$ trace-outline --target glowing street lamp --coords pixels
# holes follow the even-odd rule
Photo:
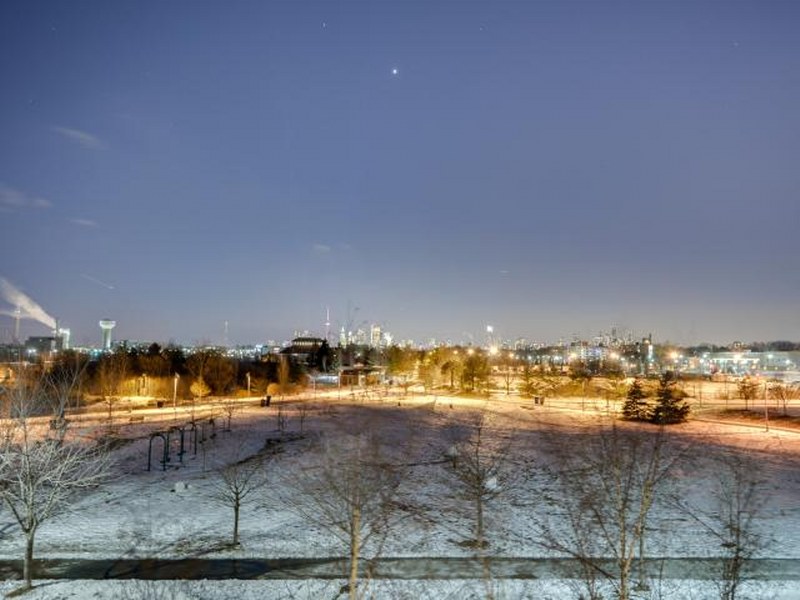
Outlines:
[[[177,417],[177,407],[176,403],[178,383],[181,376],[176,372],[173,379],[174,383],[173,392],[173,408],[176,419]]]

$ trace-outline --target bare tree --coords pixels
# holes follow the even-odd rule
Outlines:
[[[438,378],[441,373],[441,368],[439,364],[440,356],[434,351],[426,354],[422,357],[418,365],[418,378],[423,387],[424,394],[428,394],[437,384]]]
[[[548,374],[546,365],[542,365],[539,372],[537,372],[532,376],[528,386],[528,391],[529,395],[549,396],[555,394],[560,384],[559,376]]]
[[[543,542],[547,547],[570,554],[582,564],[586,589],[590,598],[599,598],[599,580],[605,580],[611,584],[618,600],[628,600],[631,596],[633,573],[637,560],[639,564],[639,587],[647,588],[643,564],[645,553],[646,529],[651,510],[671,475],[675,464],[683,454],[682,450],[672,447],[662,427],[655,430],[623,429],[613,424],[606,430],[566,434],[552,439],[548,449],[555,464],[560,501],[568,526],[568,531],[554,529],[549,520],[541,523]],[[599,557],[610,556],[615,568],[609,569]]]
[[[472,528],[473,537],[467,545],[480,549],[487,548],[485,514],[488,503],[502,493],[509,476],[507,469],[510,433],[491,426],[489,418],[484,412],[474,416],[467,427],[467,435],[448,450],[448,455],[452,461],[453,472],[460,490],[461,496],[472,504],[474,520]]]
[[[449,448],[446,454],[452,461],[452,466],[461,497],[472,505],[472,539],[468,540],[464,545],[474,548],[481,565],[486,596],[490,599],[494,597],[494,589],[489,561],[485,551],[489,545],[487,538],[486,513],[491,502],[505,491],[510,480],[509,459],[509,451],[511,432],[507,429],[493,427],[486,413],[482,412],[473,417],[467,428],[467,435]]]
[[[205,382],[202,376],[193,381],[190,387],[190,391],[192,395],[191,414],[191,419],[193,423],[195,420],[195,410],[197,399],[201,399],[209,395],[211,391],[209,387]]]
[[[746,374],[739,382],[737,387],[740,397],[744,400],[745,406],[745,410],[749,410],[749,401],[754,401],[758,393],[759,385],[757,381],[752,377]]]
[[[311,408],[308,402],[301,400],[297,405],[296,412],[299,424],[300,433],[304,433],[304,425],[307,418],[309,414]]]
[[[107,408],[109,428],[113,425],[113,409],[117,399],[121,386],[128,376],[129,366],[129,358],[126,352],[120,349],[111,354],[107,354],[102,357],[99,366],[98,377],[100,386],[100,390]]]
[[[392,345],[386,351],[386,355],[385,359],[388,373],[396,383],[399,383],[403,389],[403,396],[407,397],[409,388],[412,384],[419,359],[419,353],[413,349]]]
[[[769,391],[771,397],[781,403],[783,415],[788,417],[788,405],[791,400],[796,400],[800,395],[800,389],[796,385],[792,385],[780,382],[777,382],[770,386]]]
[[[266,484],[263,460],[257,454],[243,459],[234,458],[234,460],[218,469],[213,491],[213,498],[217,501],[233,510],[234,520],[233,524],[232,545],[236,546],[240,544],[239,533],[239,519],[242,505],[251,500],[254,493]]]
[[[460,371],[460,362],[458,359],[458,353],[451,351],[450,356],[441,366],[441,371],[442,375],[449,374],[449,388],[452,392],[455,388],[454,386],[456,373]]]
[[[223,414],[225,415],[226,423],[225,431],[231,431],[232,420],[234,416],[241,408],[241,406],[237,399],[233,397],[225,397],[220,402]]]
[[[208,363],[210,354],[207,350],[201,349],[195,349],[186,360],[185,365],[186,369],[194,380],[204,378],[207,363]]]
[[[291,386],[291,371],[289,362],[291,358],[287,355],[279,355],[280,361],[278,367],[277,378],[278,376],[278,384],[281,397],[289,393]]]
[[[36,535],[41,525],[61,512],[68,504],[74,493],[100,484],[109,474],[109,454],[92,440],[85,440],[69,435],[65,428],[54,430],[32,416],[44,401],[43,380],[31,381],[22,380],[6,393],[7,413],[10,417],[3,420],[0,441],[0,497],[13,516],[26,538],[23,572],[25,589],[33,586],[31,569]]]
[[[288,423],[288,418],[282,403],[277,406],[276,417],[276,425],[278,430],[282,433],[287,429]]]
[[[624,402],[621,401],[626,398],[630,388],[622,377],[606,376],[595,382],[595,387],[600,394],[605,398],[606,404],[606,411],[608,415],[613,412],[617,412],[620,404],[624,410]]]
[[[43,397],[47,408],[52,414],[51,428],[61,433],[62,437],[66,432],[67,421],[66,414],[68,409],[80,399],[80,387],[86,368],[86,362],[81,361],[79,357],[75,354],[75,360],[68,363],[62,362],[57,367],[44,373],[41,380]]]
[[[400,481],[399,470],[382,459],[382,449],[376,436],[363,434],[322,441],[315,463],[292,473],[281,487],[285,493],[281,501],[303,518],[332,533],[347,549],[347,593],[351,600],[365,596],[367,585],[360,586],[359,564],[366,549],[370,546],[373,557],[379,555],[390,526],[392,501]]]
[[[718,582],[720,600],[735,600],[744,579],[744,568],[753,555],[764,547],[768,541],[756,530],[755,519],[761,514],[767,495],[762,488],[761,470],[755,460],[742,453],[726,453],[711,461],[711,474],[707,481],[712,502],[708,507],[693,506],[682,498],[676,498],[676,504],[681,511],[695,521],[705,532],[718,541],[722,552],[721,569]]]
[[[510,395],[512,384],[517,376],[517,366],[518,362],[513,352],[503,352],[500,361],[503,369],[502,376],[506,395]]]

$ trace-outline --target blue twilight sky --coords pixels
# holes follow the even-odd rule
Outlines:
[[[37,2],[5,0],[0,8],[0,275],[72,329],[75,342],[97,343],[99,317],[116,318],[115,338],[221,342],[226,319],[232,344],[286,338],[295,328],[322,332],[327,305],[333,328],[376,321],[400,338],[481,339],[488,323],[499,336],[551,340],[620,327],[678,342],[800,338],[798,229],[800,215],[800,2],[411,1],[313,2]],[[0,315],[0,342],[9,339],[13,320]],[[45,335],[45,326],[26,320],[23,335]]]

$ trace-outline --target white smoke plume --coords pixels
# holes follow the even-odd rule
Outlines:
[[[34,320],[44,325],[50,329],[55,329],[56,325],[56,320],[45,311],[42,307],[4,278],[0,277],[0,296],[7,302],[13,306],[19,308],[19,317],[25,319]],[[16,317],[17,313],[13,310],[3,310],[2,313],[8,315]]]

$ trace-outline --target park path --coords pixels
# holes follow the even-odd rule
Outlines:
[[[96,559],[92,560],[70,559],[35,560],[33,571],[34,579],[144,579],[148,580],[251,579],[343,579],[347,571],[345,558],[324,558],[240,559]],[[417,558],[381,558],[372,563],[370,577],[377,579],[442,579],[475,579],[483,577],[483,565],[478,559],[441,557]],[[561,579],[582,577],[579,560],[568,558],[537,558],[503,557],[486,559],[493,577],[499,579]],[[670,579],[715,580],[722,571],[721,558],[648,558],[643,566],[651,578]],[[773,581],[800,581],[800,559],[765,559],[750,560],[746,567],[745,577]],[[0,561],[0,576],[4,579],[20,579],[22,572],[22,561]],[[595,561],[605,570],[614,572],[613,559]],[[370,568],[368,561],[362,561],[363,569]]]

